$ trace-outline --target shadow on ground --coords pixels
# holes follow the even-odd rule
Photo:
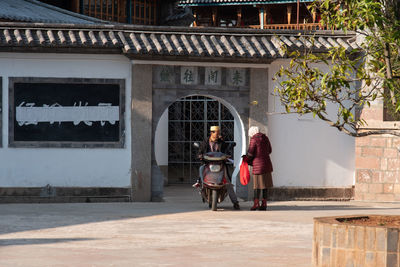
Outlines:
[[[381,207],[383,206],[375,207],[368,206],[352,205],[314,205],[310,203],[310,205],[305,204],[300,206],[287,204],[289,205],[281,205],[277,204],[280,202],[272,202],[275,204],[269,206],[268,209],[273,211],[286,210],[295,210],[314,211],[312,210],[318,211],[327,210],[325,211],[332,210],[344,211],[355,210],[383,210],[381,211],[388,210],[392,210],[399,209],[399,206],[393,207]],[[285,203],[289,203],[286,200]],[[333,203],[331,202],[326,202],[329,203]]]
[[[208,204],[202,202],[198,192],[188,185],[184,186],[169,186],[165,188],[165,202],[127,203],[77,203],[55,204],[0,204],[0,211],[1,217],[0,224],[0,235],[9,233],[60,227],[74,225],[135,218],[182,213],[204,212],[208,212]],[[305,202],[294,201],[292,202],[270,202],[268,209],[275,212],[293,210],[315,211],[332,210],[342,211],[361,210],[369,211],[378,210],[383,211],[386,209],[400,209],[400,204],[391,205],[368,205],[363,203],[341,202]],[[224,213],[233,211],[228,197],[224,202],[220,204],[216,215],[220,212]],[[241,211],[234,211],[235,212],[248,212],[253,202],[241,202]],[[16,244],[24,245],[24,242],[57,242],[57,239],[47,240],[38,240],[29,241],[19,240],[15,240]],[[8,245],[11,240],[3,239],[0,245]],[[59,242],[65,242],[65,240],[60,240]]]
[[[85,241],[96,240],[98,239],[88,238],[15,238],[11,239],[0,239],[0,247],[2,246],[6,246],[27,245],[35,245],[46,244],[63,243],[68,242]]]

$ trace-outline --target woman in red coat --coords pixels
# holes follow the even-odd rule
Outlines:
[[[268,138],[265,134],[259,132],[259,127],[254,126],[249,129],[249,133],[250,141],[249,148],[247,154],[249,164],[253,166],[252,173],[253,173],[254,193],[254,204],[251,208],[251,210],[266,210],[267,206],[267,188],[273,187],[272,174],[273,169],[271,160],[269,155],[271,154],[272,148],[270,142]],[[262,190],[262,202],[261,207],[259,202],[260,196]]]

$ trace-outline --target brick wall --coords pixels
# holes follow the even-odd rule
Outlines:
[[[355,200],[374,201],[386,201],[384,202],[400,201],[400,144],[400,138],[389,135],[375,135],[371,136],[356,138],[356,172],[355,195]]]
[[[361,266],[366,267],[382,267],[386,266],[395,267],[400,267],[400,242],[399,229],[395,227],[375,226],[367,226],[352,224],[339,223],[335,217],[319,217],[314,219],[313,249],[312,254],[312,266],[317,267]],[[350,218],[354,216],[346,216],[343,218]]]

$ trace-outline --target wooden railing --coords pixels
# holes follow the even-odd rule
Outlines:
[[[327,28],[319,23],[304,23],[300,24],[270,24],[264,25],[264,29],[281,30],[326,30]],[[249,25],[243,27],[248,27],[256,29],[260,29],[260,25]]]

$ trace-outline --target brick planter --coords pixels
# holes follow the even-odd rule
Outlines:
[[[343,216],[341,217],[326,217],[314,218],[314,228],[313,247],[312,262],[314,267],[339,267],[356,266],[365,267],[371,266],[388,267],[400,267],[399,227],[369,226],[358,225],[357,223],[351,224],[342,223],[337,220],[356,219],[361,216]],[[365,216],[370,218],[379,216],[376,215],[372,216]]]

